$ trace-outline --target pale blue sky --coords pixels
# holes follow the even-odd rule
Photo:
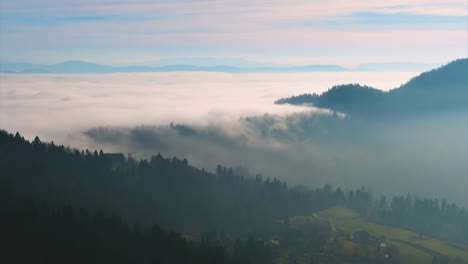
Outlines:
[[[333,0],[327,1],[307,0],[287,1],[239,0],[198,1],[112,0],[1,0],[0,5],[0,59],[12,61],[51,63],[72,59],[77,59],[110,64],[128,64],[168,58],[195,57],[218,57],[223,58],[236,57],[255,61],[288,64],[332,63],[347,66],[370,62],[405,61],[432,63],[442,63],[456,58],[468,56],[468,8],[466,0],[407,0],[355,1]]]

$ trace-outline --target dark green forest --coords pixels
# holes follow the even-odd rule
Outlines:
[[[375,195],[369,189],[345,190],[328,185],[315,189],[300,185],[288,186],[285,182],[260,176],[250,177],[239,175],[230,168],[218,166],[215,173],[193,167],[185,159],[165,158],[158,154],[149,160],[137,160],[120,154],[86,150],[82,151],[59,145],[43,142],[37,136],[31,143],[18,133],[14,135],[2,130],[0,134],[0,153],[2,208],[3,236],[10,263],[29,262],[28,255],[49,263],[63,261],[66,256],[78,254],[82,259],[76,258],[77,263],[99,261],[125,263],[139,261],[155,263],[246,263],[250,259],[257,263],[272,263],[276,252],[265,243],[280,234],[284,237],[290,236],[290,232],[283,222],[294,215],[306,215],[338,205],[342,205],[356,210],[371,221],[412,230],[423,236],[428,236],[450,241],[468,244],[468,210],[447,201],[408,195],[389,198]],[[321,235],[320,228],[308,235],[318,239],[313,245],[319,253],[328,237]],[[184,237],[175,233],[162,230],[176,230],[189,237]],[[31,251],[31,254],[21,254],[22,250]],[[122,257],[122,249],[130,252]]]
[[[115,215],[107,215],[101,212],[90,213],[86,209],[75,210],[71,207],[65,207],[61,209],[51,209],[44,205],[38,205],[28,200],[11,200],[2,193],[0,228],[2,248],[0,249],[1,261],[6,264],[13,263],[164,263],[171,264],[178,263],[182,264],[191,263],[233,264],[248,263],[271,263],[272,256],[269,249],[262,243],[251,238],[245,241],[237,240],[235,250],[230,252],[217,242],[204,239],[199,242],[193,242],[177,233],[164,231],[157,225],[145,227],[136,224],[131,225],[120,217]]]
[[[290,215],[307,214],[338,204],[337,198],[330,188],[311,190],[302,186],[288,188],[287,184],[278,180],[260,177],[248,178],[234,174],[232,168],[218,166],[216,174],[190,166],[187,160],[175,158],[170,159],[157,155],[148,160],[138,160],[118,154],[106,154],[101,151],[81,151],[43,142],[37,138],[30,143],[18,134],[14,136],[2,131],[1,136],[1,165],[4,171],[2,178],[12,194],[20,198],[29,198],[56,206],[69,205],[80,208],[101,209],[123,215],[132,221],[144,224],[160,223],[164,227],[195,233],[202,231],[227,232],[238,234],[247,234],[272,230],[276,228],[275,220],[282,219]]]

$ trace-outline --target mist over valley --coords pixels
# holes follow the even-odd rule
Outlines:
[[[380,1],[304,0],[279,1],[177,0],[45,0],[0,0],[0,246],[0,264],[307,264],[468,264],[468,55],[467,0],[384,0]]]
[[[259,174],[309,186],[320,186],[327,184],[348,188],[370,187],[378,193],[431,195],[468,205],[467,152],[466,132],[468,128],[465,110],[459,109],[398,118],[360,119],[358,115],[347,116],[341,107],[336,113],[328,108],[318,108],[307,105],[274,104],[279,98],[306,93],[322,93],[340,83],[357,83],[377,87],[384,92],[399,87],[418,73],[365,73],[314,73],[246,74],[176,72],[172,73],[119,73],[100,75],[84,74],[58,75],[3,75],[3,82],[10,88],[2,90],[2,120],[8,130],[19,131],[30,137],[37,135],[41,138],[77,147],[125,153],[138,158],[148,158],[157,153],[185,158],[198,167],[213,171],[218,164],[237,168],[244,174],[253,176]]]

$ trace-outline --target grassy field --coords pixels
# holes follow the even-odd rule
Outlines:
[[[358,213],[350,209],[339,206],[322,211],[311,217],[330,221],[334,227],[338,230],[350,233],[361,230],[366,230],[372,235],[378,237],[385,237],[388,243],[397,247],[402,263],[430,263],[432,258],[429,252],[436,252],[454,258],[458,256],[468,262],[468,250],[463,250],[464,246],[453,246],[440,240],[423,238],[418,238],[417,234],[409,230],[371,223],[360,217]]]
[[[399,251],[400,258],[402,263],[427,264],[432,262],[432,256],[422,251],[408,245],[402,243],[396,242],[391,242],[390,244],[397,247]]]

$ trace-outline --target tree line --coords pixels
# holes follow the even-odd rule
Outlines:
[[[460,242],[458,243],[468,244],[468,212],[465,208],[457,206],[455,203],[448,203],[445,199],[441,200],[429,198],[421,198],[408,194],[405,196],[394,196],[389,202],[385,196],[381,197],[379,203],[374,208],[369,217],[372,220],[387,225],[400,227],[414,231],[421,237],[431,237],[438,238],[445,241]]]

